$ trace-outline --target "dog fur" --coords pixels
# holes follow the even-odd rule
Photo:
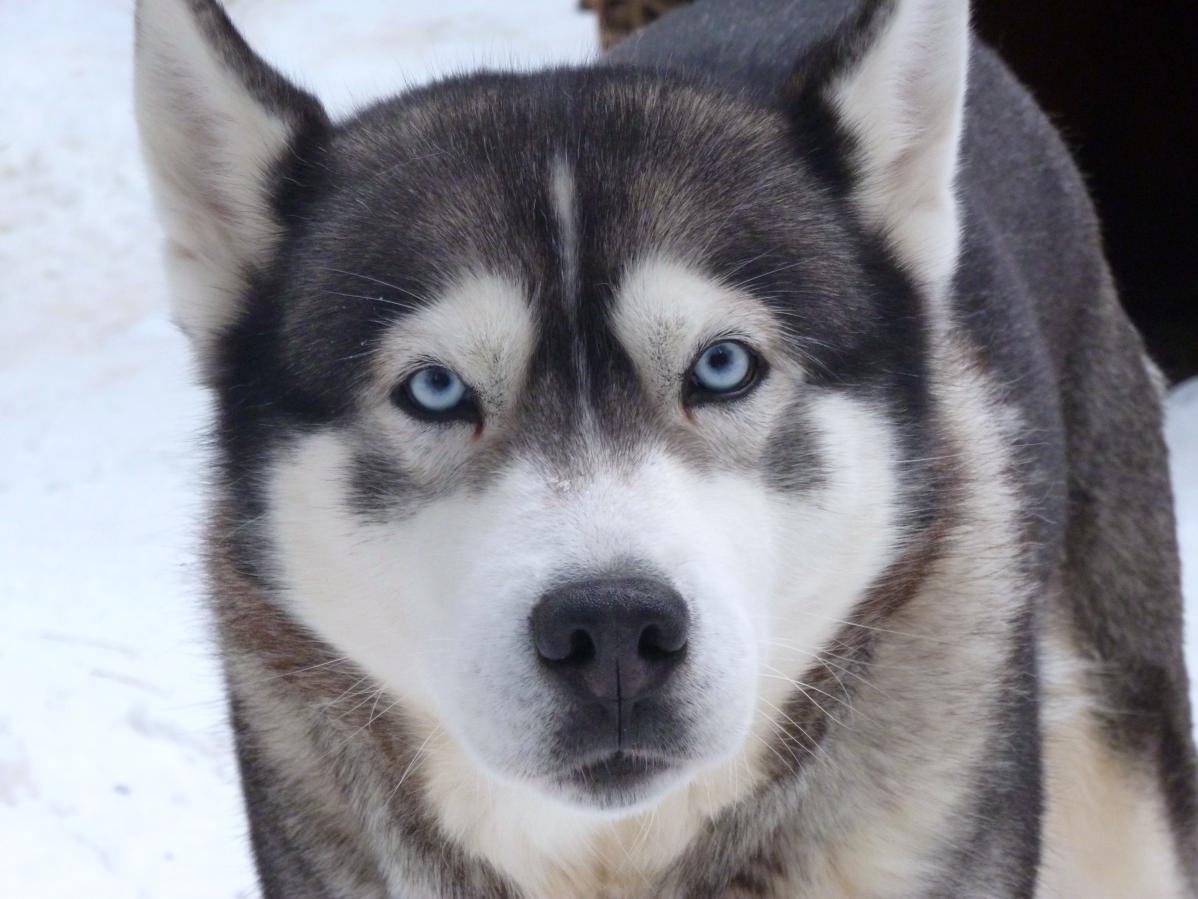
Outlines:
[[[174,308],[217,405],[208,552],[212,602],[263,895],[291,899],[544,899],[1198,896],[1198,799],[1181,631],[1178,565],[1156,374],[1117,300],[1086,189],[1053,128],[992,52],[969,37],[967,0],[708,0],[669,14],[590,67],[455,77],[385,100],[339,122],[255,55],[214,0],[139,0],[136,87],[142,140],[168,240]],[[532,612],[552,591],[594,578],[646,578],[682,598],[688,623],[685,655],[659,693],[640,699],[601,708],[568,697],[529,637]],[[742,396],[692,398],[696,354],[727,339],[751,348],[758,368]],[[470,386],[470,415],[438,422],[414,414],[404,384],[428,364],[451,370]]]

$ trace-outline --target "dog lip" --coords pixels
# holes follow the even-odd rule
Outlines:
[[[566,779],[590,784],[608,786],[616,785],[629,786],[646,781],[674,767],[674,762],[664,756],[637,751],[617,750],[592,759],[570,769]]]

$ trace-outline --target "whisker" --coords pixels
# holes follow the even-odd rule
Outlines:
[[[352,693],[356,696],[358,693],[354,692],[358,686],[369,679],[369,675],[362,675],[334,699],[321,703],[322,707],[326,710],[330,709],[336,705]],[[369,689],[373,690],[373,686]]]
[[[776,674],[762,674],[763,677],[784,681],[796,689],[823,714],[840,726],[850,726],[828,710],[808,692],[809,690],[817,692],[846,707],[851,715],[855,715],[856,711],[853,705],[844,699],[831,695],[819,688],[787,676],[779,670],[767,665],[767,667]]]
[[[744,289],[751,285],[764,279],[779,273],[796,268],[805,263],[801,260],[765,271],[750,278],[734,282],[734,286],[738,288]]]
[[[774,710],[796,728],[811,744],[812,755],[816,752],[826,754],[826,752],[820,744],[810,734],[810,733],[782,709],[768,700],[762,698],[761,701]],[[785,731],[782,731],[782,735],[786,736]]]
[[[791,762],[787,761],[775,747],[752,729],[749,732],[751,736],[768,749],[782,762],[788,772],[795,773],[802,765],[802,760],[794,753],[794,747],[796,746],[814,757],[810,749],[795,741],[787,739],[787,734],[782,729],[778,723],[759,710],[757,711],[767,723],[773,733],[781,737],[781,745],[791,757]]]
[[[418,762],[422,757],[429,743],[435,736],[441,732],[441,728],[438,724],[428,735],[418,748],[409,762],[396,785],[388,796],[385,804],[388,804],[392,801],[407,778],[411,774]]]
[[[351,732],[335,747],[334,751],[342,749],[346,746],[359,734],[370,726],[376,718],[384,715],[392,709],[399,705],[400,700],[394,700],[381,711],[377,716],[368,718],[367,722],[356,728]],[[380,693],[382,692],[380,687]]]
[[[339,722],[370,701],[377,691],[381,693],[383,688],[379,687],[371,687],[354,694],[364,696],[350,708],[337,715],[334,720]]]
[[[340,656],[323,662],[302,667],[297,669],[281,672],[244,682],[247,685],[257,685],[281,679],[295,676],[311,672],[348,661],[349,656]]]
[[[326,267],[325,270],[350,277],[354,277],[392,289],[411,297],[419,302],[426,302],[425,298],[405,288],[370,275],[340,269],[333,267]]]
[[[872,632],[882,633],[930,642],[940,645],[951,646],[955,645],[954,641],[939,639],[932,636],[866,624],[819,614],[800,609],[793,609],[789,614],[803,615],[820,620],[838,624],[848,627],[853,627]],[[763,618],[768,618],[768,615],[762,615]]]
[[[860,660],[834,654],[826,650],[813,652],[780,639],[773,639],[768,642],[781,648],[813,659],[817,663],[827,668],[842,690],[847,695],[851,692],[845,685],[837,673],[856,679],[864,686],[877,691],[885,696],[890,695],[857,671],[844,665],[831,661],[831,659],[839,659],[850,664],[860,664]],[[879,665],[871,661],[870,668],[899,670],[899,666],[889,665]]]
[[[782,745],[787,750],[791,757],[789,761],[769,742],[759,735],[750,730],[750,735],[775,755],[783,765],[788,772],[795,773],[801,767],[802,761],[784,741]]]
[[[366,301],[379,303],[408,311],[417,308],[415,304],[403,302],[379,295],[364,295],[354,294],[330,290],[323,291],[329,295],[347,298],[360,299]]]

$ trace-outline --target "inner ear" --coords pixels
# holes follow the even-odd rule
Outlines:
[[[267,264],[276,248],[281,228],[274,202],[283,179],[297,180],[294,160],[309,155],[330,126],[319,101],[284,78],[252,51],[215,0],[139,0],[136,11],[135,85],[138,120],[147,167],[168,240],[168,261],[175,317],[207,362],[211,344],[237,316],[248,279]],[[296,152],[302,142],[307,152]]]
[[[788,97],[798,117],[815,102],[830,112],[845,139],[852,198],[866,224],[882,234],[914,281],[935,298],[948,289],[959,251],[958,210],[953,188],[963,117],[969,46],[969,0],[866,0],[796,65]]]

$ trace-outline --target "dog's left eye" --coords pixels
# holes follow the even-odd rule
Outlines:
[[[703,350],[692,365],[688,387],[688,401],[701,402],[707,399],[731,399],[743,395],[758,381],[761,368],[760,361],[756,354],[745,345],[736,340],[724,340],[712,344]]]
[[[430,365],[419,369],[410,375],[392,394],[396,404],[415,417],[435,421],[460,420],[473,420],[477,418],[477,408],[466,385],[456,373],[444,366]]]

